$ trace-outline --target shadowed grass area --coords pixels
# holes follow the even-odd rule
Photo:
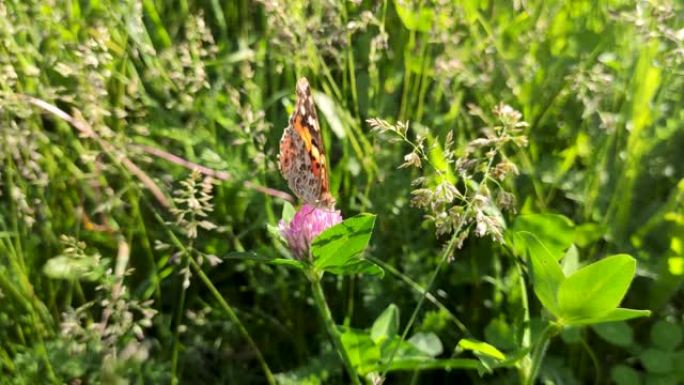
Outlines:
[[[684,25],[682,3],[674,1],[343,1],[65,1],[3,0],[0,9],[0,384],[185,384],[309,384],[534,383],[679,383],[684,354],[681,283],[684,276]],[[311,256],[331,258],[334,267],[293,259],[277,228],[280,219],[291,219],[299,203],[278,170],[279,141],[295,103],[295,83],[303,76],[311,83],[329,166],[330,189],[344,218],[371,212],[376,220],[360,230],[365,239],[328,256],[324,235]],[[622,314],[599,297],[616,288],[630,287],[620,307],[651,310],[651,317],[594,324],[596,313],[580,318],[588,303]],[[548,305],[560,296],[584,298],[588,284],[572,274],[589,266],[593,282],[608,287],[565,310]],[[591,263],[622,253],[620,269],[601,270]],[[621,275],[608,283],[600,280],[610,272]],[[336,239],[354,238],[336,227]]]

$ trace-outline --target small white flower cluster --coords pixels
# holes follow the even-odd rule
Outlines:
[[[213,204],[211,201],[213,197],[213,179],[210,177],[203,177],[199,171],[195,170],[188,179],[180,182],[182,187],[174,191],[174,203],[177,205],[170,210],[176,216],[176,224],[183,228],[185,235],[189,238],[193,239],[197,237],[199,228],[207,230],[212,230],[216,228],[215,224],[206,219],[209,213],[213,211]]]
[[[527,138],[520,133],[527,125],[522,119],[521,113],[506,104],[499,104],[492,110],[499,124],[483,128],[483,136],[472,140],[459,150],[455,146],[452,130],[448,133],[441,147],[445,165],[450,165],[450,170],[435,166],[428,156],[424,144],[424,138],[418,137],[414,140],[409,139],[409,122],[393,124],[381,119],[369,119],[368,122],[374,131],[380,134],[390,134],[390,139],[406,143],[411,147],[411,151],[405,155],[401,168],[413,167],[422,168],[423,163],[430,164],[430,168],[423,171],[423,175],[412,182],[412,205],[426,211],[426,219],[434,223],[437,235],[452,234],[457,237],[458,248],[469,234],[468,229],[473,228],[475,235],[481,237],[488,235],[498,242],[503,242],[503,230],[505,225],[501,214],[502,210],[515,211],[515,196],[503,188],[502,183],[508,175],[518,175],[518,168],[504,153],[504,147],[509,144],[522,147],[527,145]],[[471,107],[471,112],[475,115],[485,115],[476,107]],[[456,153],[464,154],[457,158]]]
[[[100,259],[98,254],[87,256],[85,243],[72,237],[62,236],[61,240],[64,245],[62,255],[72,258],[94,258],[105,273],[98,278],[100,284],[96,287],[97,298],[75,309],[71,309],[63,313],[60,328],[60,336],[68,345],[70,353],[74,355],[90,355],[96,352],[101,358],[101,367],[103,371],[109,371],[116,365],[147,360],[149,347],[145,340],[144,330],[150,328],[157,312],[152,306],[153,300],[142,301],[132,298],[123,280],[131,271],[126,269],[128,258],[128,245],[124,244],[117,258],[116,269],[107,268],[106,259]],[[94,309],[98,309],[99,317],[92,318]]]

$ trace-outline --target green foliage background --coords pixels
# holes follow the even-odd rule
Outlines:
[[[567,331],[551,345],[540,376],[550,383],[682,384],[684,357],[681,283],[684,276],[684,25],[681,1],[342,1],[38,1],[2,0],[0,12],[0,384],[65,383],[155,383],[266,384],[261,366],[239,328],[244,327],[281,383],[344,383],[344,376],[313,305],[306,277],[288,268],[239,257],[249,251],[265,257],[281,257],[286,252],[266,228],[278,222],[284,201],[273,190],[288,191],[276,167],[278,143],[292,106],[297,77],[306,76],[314,88],[331,170],[331,189],[345,218],[364,211],[378,215],[367,256],[385,266],[385,276],[325,277],[325,294],[338,324],[366,330],[388,305],[395,303],[403,328],[438,262],[445,240],[411,203],[411,182],[423,171],[397,168],[410,150],[405,143],[388,142],[371,133],[366,118],[410,122],[412,132],[436,147],[452,131],[458,157],[490,121],[492,108],[504,102],[522,113],[529,145],[508,155],[520,173],[504,184],[516,196],[518,213],[561,213],[576,223],[573,242],[583,265],[615,253],[629,253],[638,260],[638,270],[623,306],[653,310],[652,317]],[[507,353],[516,347],[510,331],[521,310],[514,261],[508,247],[471,234],[431,288],[443,309],[428,303],[419,314],[414,330],[438,335],[445,349],[441,357],[473,356],[456,348],[463,337],[486,341]],[[211,192],[213,206],[192,238],[172,206],[193,168],[184,161],[221,171]],[[476,371],[435,369],[392,372],[385,383],[517,383],[507,368],[481,374]],[[46,276],[46,261],[58,256],[69,256],[71,264]],[[189,248],[206,261],[196,270],[182,254]],[[107,330],[97,329],[108,306],[116,310]],[[530,297],[531,314],[540,315],[541,303]],[[229,305],[243,326],[225,313]],[[77,328],[65,327],[65,320],[76,320]],[[91,303],[76,317],[72,310]],[[223,262],[212,267],[213,255]],[[517,215],[505,214],[509,224]]]

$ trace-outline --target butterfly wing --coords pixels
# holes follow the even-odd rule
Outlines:
[[[280,145],[279,166],[282,174],[288,182],[289,187],[302,200],[307,203],[330,208],[334,207],[335,201],[329,190],[329,181],[327,164],[322,137],[315,107],[309,84],[306,78],[301,78],[297,83],[295,108],[290,118],[288,126],[285,130]]]

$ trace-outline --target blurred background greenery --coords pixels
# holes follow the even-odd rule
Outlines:
[[[326,278],[326,294],[338,323],[366,329],[387,305],[396,303],[404,326],[437,264],[445,240],[411,203],[411,181],[422,174],[420,169],[398,169],[410,147],[372,135],[367,118],[410,122],[412,135],[419,135],[434,147],[452,132],[457,157],[491,120],[493,108],[503,102],[521,112],[529,145],[507,155],[520,172],[504,184],[514,194],[518,213],[558,213],[577,223],[574,242],[584,263],[618,252],[631,253],[640,263],[625,305],[653,310],[652,317],[578,330],[552,343],[540,377],[546,383],[683,384],[684,234],[684,11],[678,1],[380,1],[182,0],[174,1],[2,0],[0,8],[0,384],[187,383],[266,384],[260,361],[245,339],[246,330],[281,383],[345,383],[311,299],[306,279],[285,268],[230,257],[249,250],[271,258],[285,251],[266,229],[279,220],[287,187],[276,168],[278,143],[292,106],[296,79],[306,75],[314,90],[331,169],[331,188],[345,217],[364,211],[378,214],[368,256],[394,268],[383,277]],[[449,358],[466,332],[452,321],[455,314],[470,335],[505,350],[514,348],[506,333],[519,310],[510,256],[493,240],[470,236],[439,275],[432,291],[446,310],[427,304],[419,314],[415,330],[437,333]],[[385,383],[517,383],[505,369],[482,375],[475,371],[431,370],[393,373]],[[196,164],[216,171],[212,182],[191,173]],[[191,267],[188,250],[199,265]]]

